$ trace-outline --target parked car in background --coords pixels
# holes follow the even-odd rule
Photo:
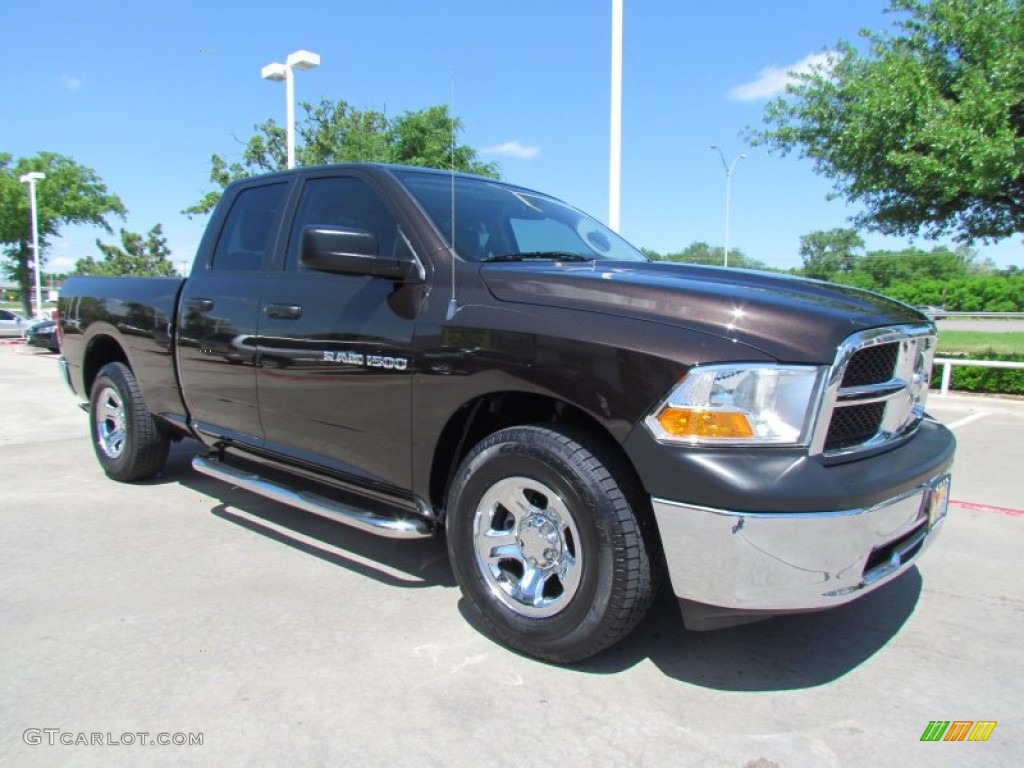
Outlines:
[[[12,311],[4,309],[0,309],[0,337],[22,337],[28,329],[33,323],[33,321],[23,317]]]
[[[946,317],[946,311],[944,308],[930,305],[917,305],[915,308],[929,319],[934,320],[940,319]]]
[[[57,324],[52,320],[45,320],[31,325],[25,333],[25,337],[28,345],[33,346],[42,347],[54,352],[60,352],[57,330]]]

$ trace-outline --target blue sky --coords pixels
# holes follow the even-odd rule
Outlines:
[[[322,55],[321,68],[296,74],[296,100],[343,99],[357,107],[386,110],[391,115],[449,101],[455,71],[455,113],[465,122],[463,140],[500,165],[505,179],[553,194],[607,220],[611,0],[376,0],[287,3],[177,0],[173,3],[62,1],[15,4],[7,10],[0,98],[0,150],[19,157],[50,149],[95,169],[130,211],[122,226],[140,233],[161,222],[178,266],[191,262],[206,220],[178,213],[208,190],[209,156],[215,152],[235,159],[255,124],[269,118],[284,123],[285,87],[260,78],[260,68],[302,47]],[[785,70],[866,28],[879,29],[891,24],[884,0],[717,0],[625,0],[624,37],[622,233],[635,244],[667,252],[695,242],[724,243],[725,173],[710,144],[719,144],[728,158],[746,152],[733,177],[731,245],[775,267],[797,266],[800,235],[845,225],[852,211],[842,200],[826,201],[829,185],[804,162],[746,146],[740,135],[745,127],[759,125],[767,99],[784,81]],[[94,238],[114,239],[95,228],[68,228],[48,251],[48,269],[65,270],[84,255],[98,256]],[[1001,266],[1024,263],[1019,238],[978,250]],[[867,234],[868,248],[901,248],[909,241]]]

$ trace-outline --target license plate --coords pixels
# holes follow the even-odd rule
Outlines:
[[[931,487],[927,502],[928,526],[930,530],[943,519],[947,513],[950,494],[950,476],[946,475],[941,478]]]

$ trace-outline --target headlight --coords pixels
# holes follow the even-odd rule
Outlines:
[[[734,364],[692,368],[670,394],[644,421],[658,441],[704,445],[749,445],[753,444],[804,445],[808,442],[821,380],[825,369],[820,367]]]

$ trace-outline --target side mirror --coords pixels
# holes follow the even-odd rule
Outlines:
[[[299,264],[306,268],[326,272],[365,276],[374,276],[404,282],[418,282],[420,278],[419,266],[415,261],[380,256],[377,238],[367,230],[347,229],[319,225],[311,225],[304,228],[301,240]]]

